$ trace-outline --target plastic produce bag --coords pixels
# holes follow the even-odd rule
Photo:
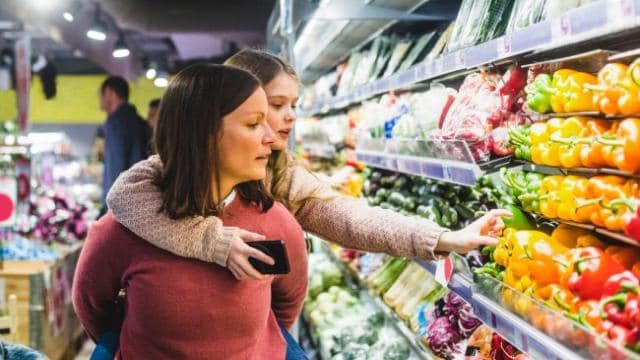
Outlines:
[[[452,105],[439,131],[433,131],[429,138],[447,140],[464,140],[469,147],[474,160],[479,161],[487,160],[490,156],[489,135],[492,125],[489,119],[501,109],[501,98],[497,90],[496,81],[488,75],[476,74],[471,74],[464,81],[455,100]],[[459,157],[462,161],[466,160],[466,154],[458,152],[463,150],[456,147],[454,156]]]
[[[525,28],[542,20],[545,4],[547,0],[515,0],[509,23],[507,27],[506,33],[509,34]]]

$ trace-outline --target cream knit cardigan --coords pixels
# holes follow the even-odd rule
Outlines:
[[[382,252],[399,257],[416,257],[428,260],[436,258],[434,250],[441,235],[446,230],[425,219],[407,217],[392,211],[369,206],[366,201],[336,194],[329,185],[301,166],[294,166],[289,169],[287,177],[290,200],[305,199],[310,194],[324,194],[329,196],[309,199],[299,207],[289,209],[305,231],[313,233],[327,240],[348,248],[373,252]],[[153,180],[161,174],[162,164],[158,156],[154,155],[148,159],[140,162],[119,176],[108,194],[107,203],[116,220],[137,235],[158,247],[183,257],[193,258],[226,266],[234,228],[225,228],[218,217],[195,217],[172,220],[159,210],[162,204],[162,195]]]

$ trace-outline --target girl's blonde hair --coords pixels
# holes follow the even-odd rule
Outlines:
[[[251,73],[265,86],[275,79],[279,74],[284,73],[290,76],[297,81],[298,77],[292,66],[284,59],[268,52],[254,49],[244,49],[227,59],[224,64],[230,66],[242,69]],[[298,208],[308,200],[315,198],[325,197],[314,193],[297,201],[290,199],[289,192],[289,180],[287,175],[292,167],[297,166],[296,162],[292,159],[286,150],[281,150],[277,151],[273,151],[268,163],[268,167],[272,173],[272,180],[269,190],[271,194],[277,201],[281,202],[290,209]]]

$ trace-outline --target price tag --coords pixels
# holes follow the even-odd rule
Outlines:
[[[498,316],[496,316],[496,331],[506,339],[509,341],[514,341],[516,338],[516,329],[514,325],[508,320]],[[513,344],[515,346],[519,348],[520,344]]]
[[[462,184],[473,186],[476,182],[476,177],[474,172],[470,169],[463,168],[452,166],[446,166],[444,174],[444,179],[448,180]]]
[[[435,59],[434,64],[434,70],[433,75],[435,76],[439,75],[443,73],[444,66],[444,62],[442,57],[438,57],[440,58]]]
[[[446,257],[446,258],[438,260],[436,263],[436,271],[434,275],[435,280],[443,286],[443,287],[447,287],[451,278],[453,271],[453,263],[450,257]]]
[[[512,53],[511,37],[509,36],[504,36],[497,39],[497,49],[498,57],[501,58],[505,58],[511,55]]]
[[[495,317],[486,307],[482,306],[473,306],[474,314],[484,323],[488,326],[491,327],[495,327]]]
[[[607,2],[607,20],[610,25],[620,25],[622,19],[627,20],[635,15],[635,5],[633,0],[614,0]]]
[[[465,66],[466,53],[464,50],[460,50],[455,53],[454,63],[456,69],[464,68]]]
[[[438,179],[444,179],[444,168],[441,164],[430,162],[423,162],[421,167],[422,175],[426,177]]]
[[[418,160],[414,159],[408,159],[406,160],[402,160],[403,166],[405,169],[405,171],[415,175],[421,175],[421,168],[420,163]],[[398,166],[399,164],[400,166],[400,160],[399,162]]]
[[[570,17],[566,14],[564,14],[554,21],[553,20],[552,33],[552,39],[555,40],[571,35],[572,31],[571,30],[571,24]]]

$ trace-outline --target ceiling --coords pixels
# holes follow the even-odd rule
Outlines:
[[[155,63],[163,70],[172,72],[189,63],[199,60],[222,60],[238,47],[264,45],[267,23],[277,0],[241,0],[225,1],[183,0],[179,1],[159,0],[1,0],[0,5],[0,45],[10,43],[14,31],[26,31],[32,36],[33,55],[41,53],[54,57],[57,64],[87,62],[95,64],[97,68],[109,73],[121,75],[131,79],[138,78],[148,63]],[[88,39],[85,34],[95,18],[98,7],[101,19],[108,25],[108,38],[104,43]],[[122,34],[132,54],[129,58],[115,59],[110,55],[119,33]],[[70,8],[76,13],[72,24],[62,19],[62,13]]]

